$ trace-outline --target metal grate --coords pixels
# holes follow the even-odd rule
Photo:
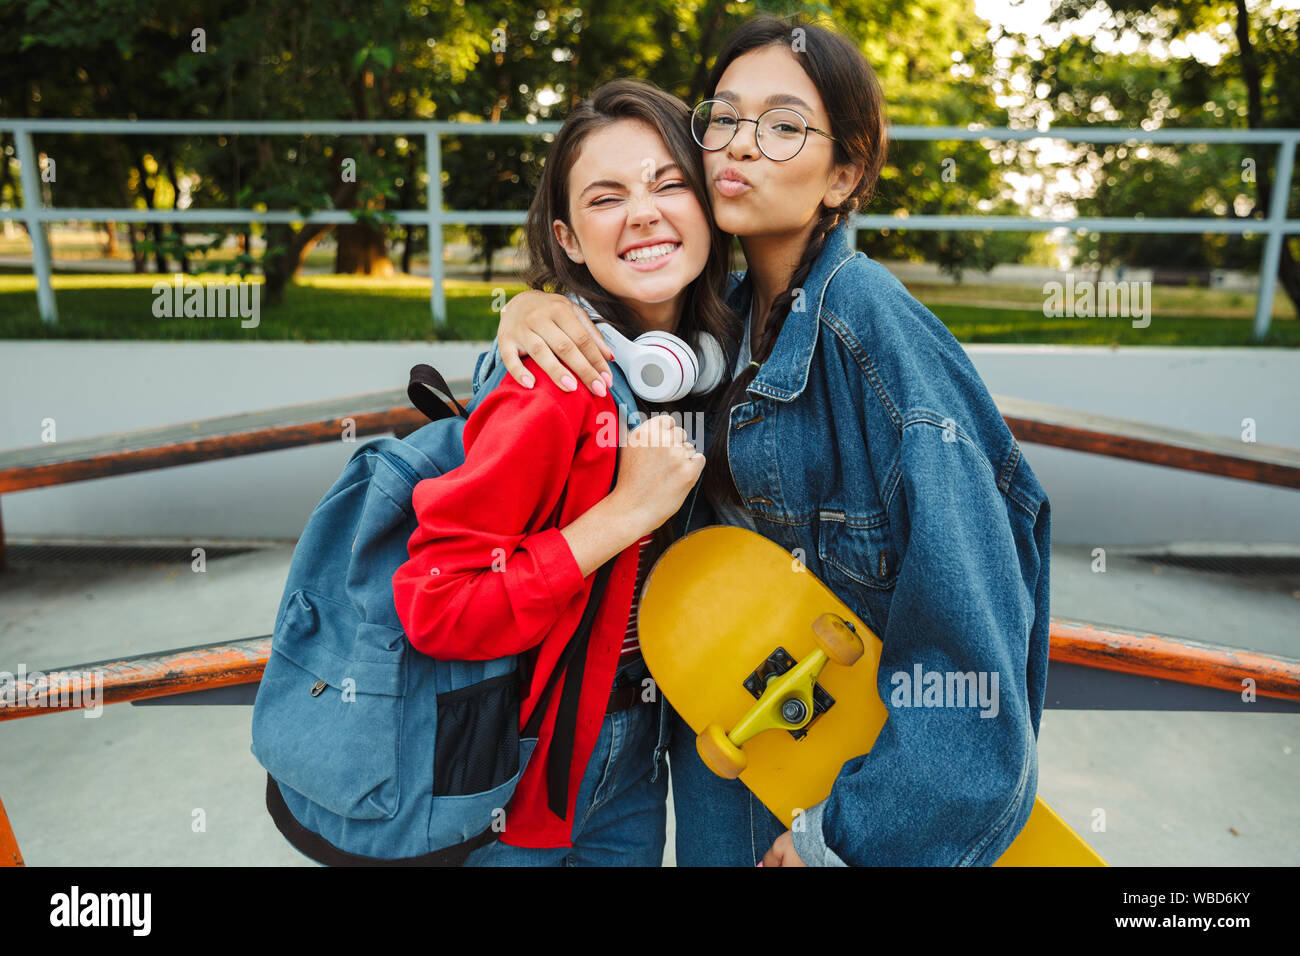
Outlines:
[[[1135,554],[1134,557],[1147,562],[1209,572],[1256,577],[1300,577],[1300,556],[1256,555],[1154,554]]]
[[[192,550],[196,547],[204,547],[206,561],[261,550],[254,546],[209,546],[197,542],[192,544],[162,545],[99,544],[95,545],[60,544],[9,544],[6,549],[7,562],[12,566],[121,564],[140,565],[188,564],[193,560]]]
[[[1137,552],[1127,555],[1158,574],[1164,568],[1218,577],[1221,582],[1232,587],[1250,589],[1258,592],[1285,593],[1300,600],[1300,556],[1289,550],[1283,553],[1211,553],[1190,551],[1182,552]]]

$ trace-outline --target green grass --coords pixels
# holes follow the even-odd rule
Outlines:
[[[1257,296],[1254,292],[1231,291],[1180,286],[1151,285],[1150,290],[1153,316],[1166,314],[1193,317],[1254,319]],[[932,309],[939,304],[969,305],[990,308],[1013,308],[1017,306],[1033,310],[1041,309],[1044,297],[1041,286],[966,282],[961,284],[906,282],[908,290]],[[1272,314],[1274,319],[1295,319],[1296,311],[1288,296],[1279,288],[1274,297]]]
[[[507,297],[524,288],[517,282],[446,281],[448,322],[435,331],[431,323],[427,279],[412,277],[381,279],[333,275],[304,277],[289,287],[283,307],[272,309],[263,303],[257,328],[242,328],[240,318],[156,318],[152,311],[154,282],[168,278],[154,275],[57,275],[53,278],[60,318],[56,328],[46,328],[37,311],[34,278],[29,274],[0,275],[0,339],[42,339],[317,341],[485,340],[494,337],[499,314],[494,309],[494,289],[504,289]],[[1042,292],[989,285],[954,293],[953,287],[918,287],[913,290],[962,342],[1097,345],[1251,346],[1253,303],[1214,300],[1210,296],[1231,294],[1176,290],[1177,295],[1156,298],[1149,327],[1135,330],[1130,319],[1048,318],[1041,313]],[[1293,317],[1274,318],[1265,346],[1300,347],[1300,323]],[[1198,304],[1221,314],[1196,314]],[[225,282],[226,277],[214,275],[202,278]]]
[[[284,306],[272,309],[262,302],[257,327],[243,329],[240,318],[155,318],[152,287],[161,277],[154,275],[56,275],[53,280],[59,315],[57,327],[50,329],[39,319],[32,277],[0,275],[0,338],[19,339],[36,338],[146,340],[332,341],[481,340],[494,338],[499,316],[493,309],[494,289],[504,289],[507,298],[524,288],[519,282],[489,283],[448,280],[444,283],[448,316],[446,326],[433,330],[427,279],[406,277],[378,280],[347,276],[307,276],[287,288]],[[197,278],[224,283],[227,277],[215,275]]]
[[[1026,344],[1160,346],[1248,346],[1258,344],[1270,347],[1300,347],[1300,321],[1274,319],[1263,342],[1255,343],[1252,338],[1253,323],[1245,320],[1162,314],[1154,310],[1147,328],[1133,328],[1131,318],[1053,318],[1042,315],[1042,310],[1023,310],[926,303],[962,343],[1017,343]]]

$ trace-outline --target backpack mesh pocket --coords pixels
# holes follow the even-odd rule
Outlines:
[[[519,770],[519,677],[516,671],[437,696],[438,714],[434,762],[434,796],[468,795],[490,790],[513,778]]]

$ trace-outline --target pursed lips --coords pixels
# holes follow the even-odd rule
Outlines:
[[[715,191],[725,198],[730,198],[738,196],[753,189],[752,184],[736,176],[729,177],[720,175],[713,180]]]

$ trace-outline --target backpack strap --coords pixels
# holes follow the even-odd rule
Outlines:
[[[444,378],[438,371],[428,364],[417,364],[411,368],[407,391],[408,397],[414,406],[433,422],[452,416],[452,412],[443,401],[439,400],[433,392],[442,392],[455,408],[460,417],[467,418],[469,413],[459,404]]]
[[[588,648],[596,610],[602,598],[613,564],[612,558],[600,570],[578,631],[565,649],[569,659],[564,662],[564,681],[557,710],[554,734],[551,741],[547,767],[547,787],[549,808],[562,820],[566,815],[569,792],[569,771],[575,744],[578,709]]]
[[[578,708],[587,653],[596,613],[618,555],[616,554],[599,569],[580,624],[558,659],[523,731],[525,738],[538,736],[548,700],[563,674],[563,682],[546,766],[548,802],[549,809],[562,820],[566,815],[569,792],[569,772],[575,743]],[[616,446],[616,458],[611,492],[616,484],[620,452]]]

